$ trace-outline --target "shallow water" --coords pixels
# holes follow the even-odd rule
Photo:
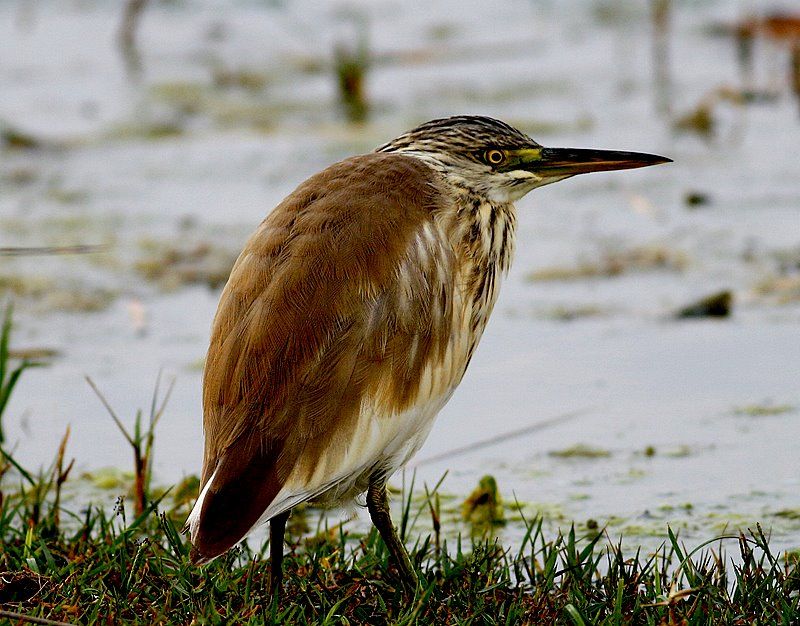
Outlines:
[[[203,2],[155,4],[144,15],[140,36],[144,72],[138,84],[127,77],[113,41],[118,18],[114,2],[0,4],[0,120],[45,142],[37,151],[0,151],[0,245],[104,244],[108,251],[84,257],[0,258],[0,274],[43,285],[38,295],[17,298],[18,346],[56,348],[60,354],[49,367],[26,374],[7,412],[4,429],[29,467],[49,462],[68,423],[73,431],[69,449],[82,469],[128,465],[129,450],[83,378],[90,375],[124,420],[148,406],[158,370],[175,379],[174,392],[158,429],[155,471],[164,484],[200,470],[200,368],[219,289],[146,280],[133,266],[170,242],[190,247],[210,243],[222,256],[233,255],[267,211],[305,177],[349,153],[363,152],[425,119],[457,113],[485,113],[517,124],[545,144],[639,150],[669,155],[676,163],[646,170],[591,175],[539,190],[519,203],[518,255],[487,332],[465,378],[415,460],[417,479],[433,483],[448,469],[443,491],[466,495],[486,472],[496,476],[504,496],[550,513],[556,525],[595,519],[613,535],[647,543],[671,522],[689,539],[762,522],[785,548],[800,545],[800,296],[797,291],[763,292],[800,276],[800,108],[786,85],[787,52],[778,44],[758,42],[753,77],[755,87],[776,93],[771,101],[743,106],[721,101],[714,109],[719,128],[712,137],[674,131],[673,122],[716,87],[742,85],[732,40],[708,34],[707,26],[742,17],[739,2],[676,3],[670,42],[669,113],[657,101],[649,14],[636,2],[376,3],[229,2],[225,11]],[[329,69],[334,44],[354,40],[353,11],[364,17],[374,62],[366,82],[374,114],[359,128],[342,122]],[[640,248],[670,258],[615,276],[533,281],[531,273],[599,265],[606,257]],[[721,288],[734,291],[734,315],[723,320],[672,320],[673,310]],[[221,68],[257,72],[264,89],[215,88],[210,77]],[[546,425],[527,435],[427,464],[425,459],[540,422]],[[580,444],[608,453],[597,458],[552,455]],[[683,201],[688,191],[707,193],[711,203],[690,210]]]

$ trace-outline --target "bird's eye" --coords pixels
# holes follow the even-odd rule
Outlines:
[[[486,163],[496,166],[504,162],[506,157],[502,151],[494,149],[490,149],[485,152],[483,156]]]

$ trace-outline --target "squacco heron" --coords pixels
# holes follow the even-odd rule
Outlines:
[[[329,505],[346,503],[366,492],[366,505],[403,581],[416,581],[413,566],[390,518],[386,481],[415,454],[427,437],[435,417],[461,381],[497,299],[500,283],[512,260],[516,219],[514,203],[532,189],[582,173],[643,167],[670,161],[661,156],[631,152],[546,148],[506,123],[486,117],[459,116],[427,122],[368,153],[341,161],[306,180],[267,216],[246,244],[221,295],[205,366],[203,396],[205,443],[200,495],[187,521],[194,563],[206,562],[227,551],[260,524],[270,522],[271,584],[274,590],[280,583],[285,525],[292,507],[307,501]]]

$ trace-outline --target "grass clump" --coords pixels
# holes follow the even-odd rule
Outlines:
[[[183,242],[176,244],[172,242],[146,241],[141,244],[145,255],[136,262],[134,268],[136,272],[147,280],[157,282],[164,290],[169,291],[188,284],[204,284],[213,289],[218,288],[225,284],[238,254],[213,245],[207,241]]]
[[[738,416],[749,417],[762,417],[782,415],[797,411],[797,407],[787,404],[777,404],[766,403],[762,404],[752,404],[734,408],[734,414]]]
[[[591,446],[584,444],[578,444],[564,449],[550,451],[549,454],[552,457],[567,459],[591,459],[608,458],[612,456],[611,452],[605,449]]]
[[[684,252],[658,243],[654,243],[625,249],[603,249],[596,259],[585,259],[575,266],[552,266],[529,272],[526,277],[529,282],[569,281],[574,280],[617,277],[626,274],[653,271],[662,271],[683,272],[689,264],[689,259]]]
[[[79,624],[370,624],[488,624],[643,625],[796,624],[800,618],[800,553],[773,554],[760,526],[750,533],[714,539],[689,552],[670,529],[661,547],[652,554],[624,554],[622,544],[606,546],[595,522],[583,536],[572,528],[551,538],[545,535],[542,517],[522,521],[527,532],[515,548],[507,548],[485,534],[468,540],[443,538],[437,485],[415,500],[412,487],[403,496],[399,527],[405,544],[412,529],[418,536],[409,548],[422,585],[411,595],[403,589],[389,563],[388,552],[375,530],[359,536],[340,526],[306,537],[290,535],[282,594],[276,598],[269,596],[268,545],[238,547],[200,569],[188,562],[189,543],[179,530],[191,503],[177,491],[193,491],[191,479],[174,491],[172,509],[149,486],[155,426],[164,410],[155,393],[146,426],[138,413],[133,433],[128,432],[111,408],[106,406],[134,452],[134,516],[123,496],[111,507],[65,503],[60,494],[74,463],[66,461],[67,432],[50,467],[34,474],[0,445],[0,617],[1,623]],[[486,476],[473,504],[500,506],[496,481]],[[722,540],[736,540],[737,556],[728,558]],[[8,329],[0,356],[4,371],[8,371]],[[432,521],[429,531],[421,527],[427,513]]]
[[[92,505],[80,514],[62,511],[65,521],[54,525],[53,501],[39,501],[38,515],[24,489],[5,498],[0,511],[0,610],[69,623],[182,624],[429,624],[777,624],[794,624],[799,616],[800,571],[797,554],[773,555],[762,529],[738,537],[738,558],[728,560],[723,549],[689,553],[671,531],[663,547],[652,555],[624,555],[622,546],[602,547],[597,531],[580,537],[574,529],[550,539],[543,535],[541,520],[529,521],[525,539],[512,551],[491,540],[474,540],[467,545],[420,537],[410,551],[421,576],[422,588],[411,598],[404,593],[390,568],[387,552],[375,530],[360,538],[343,531],[321,533],[312,540],[293,539],[286,560],[283,594],[275,601],[268,594],[267,546],[237,548],[202,569],[189,564],[187,540],[176,530],[180,527],[153,502],[139,515],[128,521],[125,501],[120,498],[112,513]]]

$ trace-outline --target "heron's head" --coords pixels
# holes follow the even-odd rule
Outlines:
[[[520,131],[501,121],[484,116],[456,116],[428,122],[377,148],[377,152],[392,152],[408,154],[424,159],[441,172],[456,185],[466,187],[497,202],[513,202],[535,188],[582,173],[635,168],[667,162],[671,160],[657,155],[631,152],[585,149],[545,148]]]

